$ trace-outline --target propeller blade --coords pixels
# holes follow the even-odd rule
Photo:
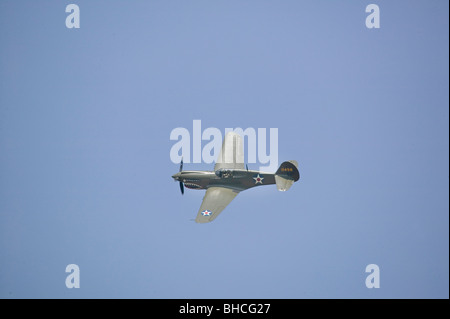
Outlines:
[[[180,167],[179,171],[181,172],[183,167],[183,158],[182,158],[180,163]]]
[[[181,182],[179,183],[180,187],[180,189],[183,196],[184,193],[184,186],[183,182]]]

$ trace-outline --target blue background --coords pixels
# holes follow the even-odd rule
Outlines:
[[[365,8],[371,1],[79,1],[81,29],[67,29],[65,25],[67,1],[0,1],[0,298],[449,298],[449,1],[378,1],[381,29],[367,29]],[[278,192],[275,186],[256,188],[240,194],[212,224],[193,223],[205,191],[187,190],[183,197],[170,176],[179,169],[170,159],[170,132],[178,126],[192,130],[193,119],[202,119],[202,127],[279,128],[279,161],[297,159],[302,179],[287,192]],[[74,263],[80,267],[80,289],[66,289],[66,265]],[[380,267],[380,289],[366,289],[366,265],[374,263]],[[212,170],[213,164],[185,164],[185,170]],[[250,164],[249,169],[257,169],[260,164]]]

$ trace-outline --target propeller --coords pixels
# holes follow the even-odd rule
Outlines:
[[[181,182],[179,182],[180,188],[182,195],[184,194],[184,186],[183,182],[179,181]]]
[[[184,194],[184,185],[182,181],[179,182],[180,188],[182,195]],[[179,172],[181,172],[183,167],[183,158],[182,158],[180,163],[180,167]]]

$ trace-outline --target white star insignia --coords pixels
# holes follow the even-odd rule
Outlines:
[[[254,181],[255,179],[255,184],[259,184],[257,183],[263,184],[262,182],[264,178],[262,177],[258,174],[256,177],[253,177]]]
[[[204,216],[209,216],[213,213],[208,210],[205,210],[200,213]]]

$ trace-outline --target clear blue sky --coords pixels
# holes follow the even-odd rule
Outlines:
[[[426,298],[449,298],[449,2],[445,1],[65,1],[0,1],[0,298]],[[279,128],[279,161],[297,159],[302,179],[287,192],[278,192],[274,185],[242,192],[211,225],[193,222],[205,191],[187,190],[183,197],[170,176],[179,169],[170,159],[170,132],[177,127],[192,129],[192,120],[201,119],[203,127]],[[65,6],[71,2],[80,5],[81,29],[67,29]],[[372,2],[380,7],[380,29],[367,29],[365,7]],[[66,265],[74,263],[80,267],[80,289],[66,289]],[[380,289],[367,289],[365,266],[374,263],[380,267]],[[213,164],[190,164],[185,169],[213,169]]]

